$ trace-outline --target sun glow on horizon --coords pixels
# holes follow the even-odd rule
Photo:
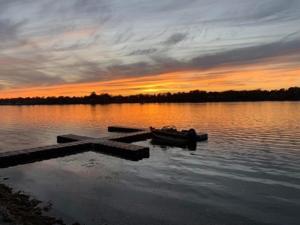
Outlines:
[[[148,94],[172,92],[186,92],[192,90],[218,91],[233,90],[272,89],[287,88],[293,86],[300,86],[300,69],[280,71],[264,69],[260,67],[236,70],[234,71],[219,70],[211,71],[184,71],[161,74],[154,76],[148,76],[142,77],[121,79],[108,81],[84,83],[57,85],[45,87],[33,87],[5,90],[0,90],[0,98],[29,97],[68,96],[84,96],[88,95],[92,92],[101,93],[108,93],[114,95]],[[215,76],[211,76],[212,72]]]

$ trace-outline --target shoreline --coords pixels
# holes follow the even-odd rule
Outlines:
[[[7,185],[3,183],[0,183],[0,225],[21,225],[25,224],[36,225],[66,225],[62,220],[45,214],[50,211],[52,206],[50,202],[46,205],[42,206],[43,202],[40,201],[28,195],[21,191],[15,191]],[[78,223],[73,223],[73,225],[81,225]]]
[[[90,95],[82,96],[41,96],[29,97],[23,96],[7,98],[0,98],[0,105],[45,105],[84,104],[110,104],[114,103],[118,104],[127,103],[192,103],[219,102],[233,102],[266,101],[300,101],[300,87],[291,87],[287,89],[267,90],[256,89],[258,90],[242,90],[212,91],[192,90],[188,92],[178,92],[170,93],[172,92],[151,94],[138,94],[125,96],[119,95],[112,95],[105,93],[98,94],[94,91]]]
[[[269,103],[278,102],[282,102],[280,103],[289,102],[300,102],[300,100],[248,100],[246,101],[239,100],[235,101],[200,101],[196,102],[196,101],[176,102],[120,102],[100,103],[45,103],[21,104],[4,104],[0,103],[0,106],[57,106],[78,105],[88,105],[92,106],[101,105],[116,105],[131,104],[129,105],[140,104],[142,105],[147,104],[207,104],[230,103],[256,103],[271,102]]]

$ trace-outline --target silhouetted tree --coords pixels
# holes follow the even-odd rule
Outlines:
[[[149,94],[142,94],[126,96],[116,95],[118,96],[112,96],[106,93],[100,94],[99,95],[94,92],[87,96],[81,97],[68,97],[64,96],[54,97],[45,97],[22,98],[0,99],[0,105],[19,105],[60,104],[98,104],[121,103],[152,103],[175,102],[215,102],[238,101],[300,101],[300,87],[292,87],[288,89],[273,90],[269,91],[263,90],[237,91],[232,90],[221,92],[210,92],[195,90],[188,92],[169,93]]]

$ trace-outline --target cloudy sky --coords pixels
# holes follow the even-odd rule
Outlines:
[[[292,86],[300,86],[300,0],[162,0],[158,1],[144,0],[0,0],[0,97],[63,95],[86,95],[92,91],[120,94],[185,91],[196,89],[209,90],[286,88]]]

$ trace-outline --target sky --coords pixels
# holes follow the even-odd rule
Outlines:
[[[197,89],[211,91],[257,89],[277,89],[300,85],[300,0],[294,0],[151,0],[12,0],[0,0],[0,98],[43,96],[78,96],[87,95],[91,92],[130,95],[128,94],[187,91]]]

